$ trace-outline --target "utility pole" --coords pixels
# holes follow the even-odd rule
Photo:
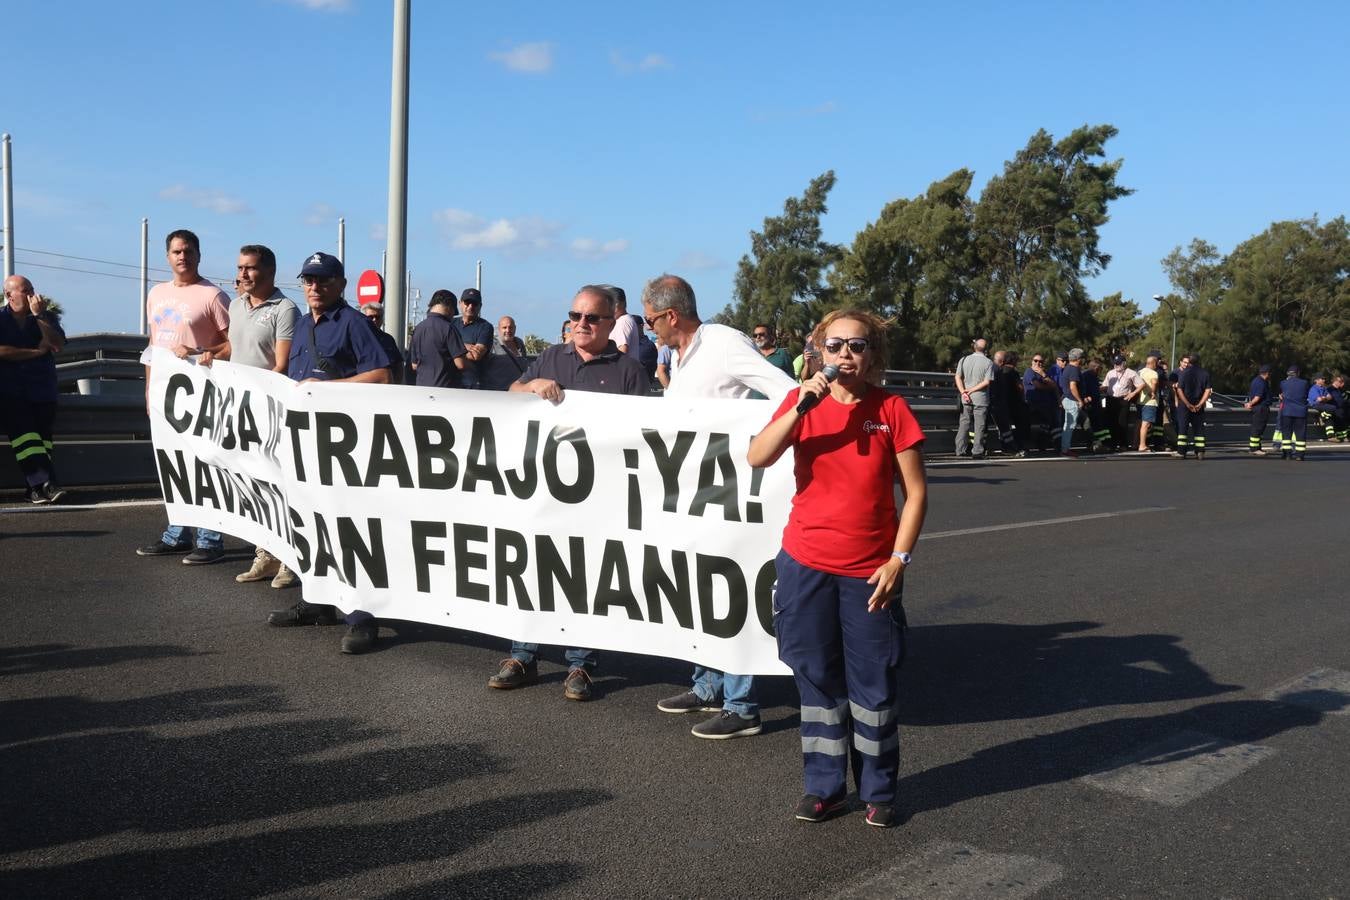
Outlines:
[[[345,264],[345,218],[340,217],[338,221],[338,230],[337,259]]]
[[[387,231],[386,272],[403,273],[406,268],[407,174],[408,142],[408,107],[411,0],[393,0],[393,34]],[[406,347],[405,318],[406,287],[401,278],[386,278],[385,314],[386,330],[392,334],[400,348]]]
[[[143,217],[141,221],[140,272],[140,299],[138,321],[140,335],[148,335],[147,311],[149,286],[148,259],[148,218]]]
[[[476,266],[476,279],[475,286],[481,295],[482,281],[482,261],[478,259]]]
[[[3,235],[4,239],[3,252],[3,277],[7,278],[14,274],[13,198],[12,179],[11,136],[6,132],[2,138],[3,148],[0,153],[2,157],[3,179]]]

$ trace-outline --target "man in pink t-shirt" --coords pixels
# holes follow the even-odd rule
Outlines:
[[[229,308],[230,299],[222,290],[199,275],[200,245],[197,236],[189,230],[175,230],[166,237],[166,256],[173,275],[172,280],[156,285],[148,294],[147,311],[151,345],[168,349],[181,359],[207,352],[214,354],[221,352],[228,342]],[[139,556],[163,556],[185,553],[183,564],[198,565],[218,562],[223,556],[223,540],[220,533],[200,528],[192,529],[194,536],[183,526],[170,524],[157,542],[137,550]],[[147,407],[151,368],[146,365]]]

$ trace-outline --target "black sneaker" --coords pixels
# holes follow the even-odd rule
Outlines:
[[[189,553],[193,548],[189,545],[171,545],[159,540],[153,544],[136,549],[136,555],[144,557],[151,557],[184,554]]]
[[[308,625],[336,625],[338,620],[335,609],[332,605],[310,604],[303,600],[286,609],[273,611],[268,615],[268,625],[282,627]]]
[[[705,701],[692,690],[658,701],[657,706],[658,710],[666,713],[679,714],[695,712],[717,712],[721,710],[721,706],[714,701]]]
[[[182,563],[185,565],[208,565],[221,561],[224,556],[224,552],[222,548],[196,548],[183,558]]]
[[[48,503],[56,503],[65,495],[66,491],[55,483],[49,480],[42,485],[40,489]]]
[[[582,702],[590,700],[592,696],[591,677],[585,668],[576,668],[570,670],[564,682],[564,697],[568,700]]]
[[[373,648],[378,640],[378,627],[374,621],[367,620],[350,626],[341,643],[341,652],[345,654],[358,654],[366,652]]]
[[[868,803],[865,816],[866,825],[884,828],[893,827],[896,823],[896,817],[893,805],[884,803]]]
[[[524,663],[513,658],[507,658],[500,663],[499,671],[489,679],[488,686],[495,689],[508,690],[535,683],[538,679],[537,662]]]
[[[44,505],[52,502],[45,494],[40,486],[29,486],[26,491],[25,497],[27,501],[34,505]]]
[[[815,795],[808,794],[803,797],[797,805],[794,815],[797,820],[812,823],[822,822],[842,812],[846,806],[845,799],[841,797],[831,800],[825,800]]]
[[[706,739],[718,740],[752,736],[759,734],[763,728],[758,714],[748,719],[735,712],[724,710],[720,715],[701,721],[690,730],[693,736]]]

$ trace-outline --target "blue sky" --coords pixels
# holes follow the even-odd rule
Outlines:
[[[515,315],[523,332],[555,338],[576,286],[606,280],[637,294],[646,279],[667,270],[690,278],[706,316],[729,303],[736,261],[749,249],[748,233],[825,169],[839,175],[825,223],[826,238],[847,243],[893,198],[915,195],[959,166],[975,170],[975,192],[1041,127],[1060,137],[1081,124],[1109,122],[1121,130],[1107,152],[1126,161],[1119,180],[1137,193],[1114,204],[1101,243],[1114,261],[1090,286],[1094,297],[1120,291],[1150,310],[1152,293],[1167,291],[1158,261],[1175,246],[1201,236],[1226,251],[1276,220],[1350,213],[1347,9],[1339,3],[1079,3],[851,4],[836,10],[804,3],[579,4],[452,4],[413,0],[408,267],[421,294],[472,285],[476,259],[484,261],[484,316]],[[334,250],[338,216],[346,217],[348,276],[380,264],[386,206],[392,6],[383,0],[236,0],[195,3],[10,2],[2,14],[8,41],[0,129],[13,135],[17,268],[66,305],[68,332],[136,329],[137,270],[70,258],[138,263],[140,217],[150,218],[151,265],[163,267],[162,235],[185,226],[202,238],[205,275],[231,277],[238,245],[261,241],[277,251],[286,280],[315,249]],[[43,266],[87,269],[134,277],[82,274]]]

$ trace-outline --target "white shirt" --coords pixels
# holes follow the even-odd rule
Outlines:
[[[635,320],[630,313],[616,318],[616,323],[611,332],[610,338],[617,347],[626,347],[625,353],[639,362],[639,332]]]
[[[665,392],[666,397],[687,398],[697,397],[746,398],[754,390],[776,403],[798,386],[792,379],[767,361],[746,335],[727,326],[705,322],[699,327],[683,350],[673,350],[669,385]]]

